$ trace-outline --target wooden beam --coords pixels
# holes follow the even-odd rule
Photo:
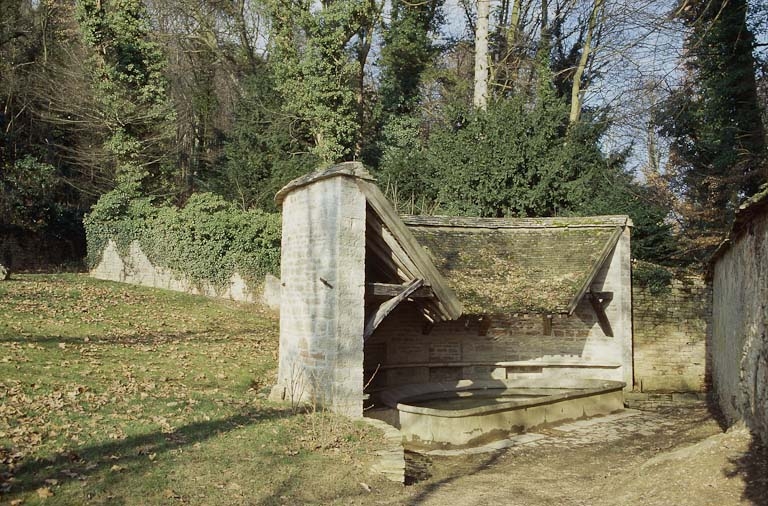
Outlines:
[[[408,285],[383,283],[366,283],[366,296],[373,297],[395,297]],[[435,296],[430,287],[422,286],[413,292],[410,296],[412,298],[433,298]]]
[[[553,324],[552,326],[553,315],[549,314],[543,314],[542,317],[542,331],[544,336],[553,336]]]
[[[616,246],[623,233],[623,227],[616,227],[616,228],[601,252],[597,260],[589,272],[585,280],[579,290],[570,302],[567,308],[567,315],[572,315],[579,303],[590,288],[592,283],[610,254]]]
[[[364,329],[364,340],[370,337],[384,318],[394,310],[396,306],[417,290],[423,286],[424,281],[421,279],[416,279],[405,285],[399,294],[383,303],[367,318]]]
[[[615,337],[609,320],[605,311],[605,307],[609,304],[613,297],[613,292],[589,292],[587,296],[590,303],[598,319],[598,322],[604,334],[609,337]]]
[[[395,209],[376,185],[366,180],[359,179],[355,182],[365,195],[369,203],[378,216],[407,254],[410,259],[416,266],[423,277],[430,285],[436,296],[440,311],[446,319],[456,319],[462,314],[463,308],[461,303],[440,273],[436,269],[426,252],[403,222]]]
[[[387,264],[394,266],[393,272],[404,280],[420,278],[419,271],[399,244],[385,227],[379,218],[369,205],[368,207],[366,231],[366,244],[377,257]]]

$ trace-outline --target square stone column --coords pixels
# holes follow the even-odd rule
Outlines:
[[[281,270],[280,349],[278,381],[272,396],[296,403],[305,402],[353,417],[362,417],[363,383],[363,341],[364,319],[366,199],[352,177],[340,175],[315,181],[291,190],[283,199],[283,214]]]

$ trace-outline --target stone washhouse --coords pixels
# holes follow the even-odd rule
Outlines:
[[[353,417],[362,417],[365,407],[376,402],[380,392],[404,385],[444,382],[504,380],[593,379],[625,382],[630,390],[633,379],[630,258],[630,219],[624,215],[581,218],[469,218],[399,215],[360,163],[348,162],[308,174],[289,183],[275,197],[283,212],[279,372],[271,398],[294,402],[310,402]]]

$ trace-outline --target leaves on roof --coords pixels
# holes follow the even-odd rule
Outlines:
[[[585,281],[591,269],[599,259],[601,252],[611,237],[614,227],[604,227],[517,229],[475,229],[426,226],[428,227],[410,227],[416,237],[432,256],[436,266],[446,278],[465,306],[465,313],[514,313],[518,312],[555,313],[566,313],[568,305]]]

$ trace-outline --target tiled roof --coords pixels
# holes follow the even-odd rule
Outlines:
[[[571,312],[618,239],[618,232],[631,223],[626,216],[615,216],[580,218],[493,219],[404,216],[403,220],[426,250],[430,253],[437,268],[447,280],[465,307],[465,313],[504,313],[533,312],[554,314]]]

